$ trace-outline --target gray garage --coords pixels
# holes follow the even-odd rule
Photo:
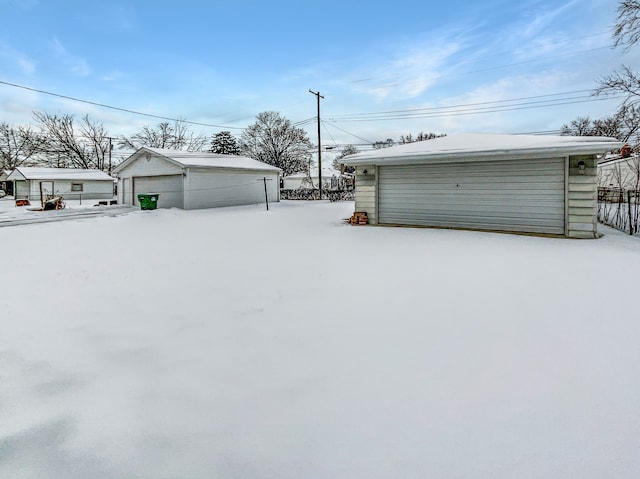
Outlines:
[[[144,147],[136,151],[113,171],[118,177],[118,191],[119,201],[123,204],[138,205],[138,194],[159,193],[158,207],[192,209],[265,203],[265,190],[269,202],[279,201],[279,187],[280,169],[247,157],[200,152],[190,152]]]
[[[622,144],[613,138],[515,135],[460,134],[352,155],[344,159],[345,163],[356,166],[356,210],[368,212],[370,223],[384,225],[408,225],[546,234],[585,238],[597,237],[597,156]]]

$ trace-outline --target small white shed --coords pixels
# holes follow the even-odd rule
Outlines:
[[[121,204],[138,205],[138,194],[159,194],[158,207],[163,208],[175,207],[185,209],[195,209],[264,203],[267,197],[269,202],[279,201],[279,191],[280,169],[247,157],[200,152],[190,152],[147,147],[142,147],[113,170],[118,178],[118,199]]]
[[[7,181],[12,181],[14,185],[14,195],[16,199],[39,199],[42,192],[42,196],[62,196],[68,200],[97,199],[112,199],[114,195],[114,178],[100,170],[92,169],[62,168],[27,167],[17,167],[7,176]]]
[[[345,163],[356,167],[356,210],[367,212],[371,224],[408,225],[549,234],[578,238],[597,238],[597,156],[623,145],[615,138],[597,137],[474,134],[460,134],[355,154],[342,159]]]

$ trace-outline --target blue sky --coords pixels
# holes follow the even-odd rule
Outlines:
[[[585,101],[596,80],[624,63],[637,66],[640,48],[626,52],[610,48],[617,0],[450,0],[446,2],[254,1],[233,2],[203,1],[146,1],[116,2],[0,0],[0,81],[170,118],[180,118],[216,126],[193,126],[194,131],[211,134],[226,128],[238,135],[262,111],[275,110],[308,130],[312,141],[316,142],[316,101],[309,89],[322,92],[322,144],[364,143],[422,131],[439,133],[474,132],[516,133],[556,130],[578,116],[601,117],[612,113],[619,101]],[[0,121],[31,124],[33,110],[89,116],[104,123],[112,135],[130,134],[146,124],[156,124],[160,120],[66,100],[0,83]],[[479,107],[502,110],[479,114]]]

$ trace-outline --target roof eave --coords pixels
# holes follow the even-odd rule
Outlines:
[[[246,168],[230,166],[214,165],[188,164],[184,164],[185,168],[216,169],[233,170],[240,171],[256,171],[274,173],[280,173],[284,170],[276,167],[268,168],[257,167],[253,168]]]
[[[622,146],[623,142],[577,145],[562,147],[540,147],[521,149],[501,149],[481,151],[458,151],[434,153],[424,152],[401,155],[379,156],[355,158],[350,159],[347,157],[343,159],[344,163],[351,166],[368,165],[403,164],[438,163],[444,163],[453,161],[470,162],[488,158],[497,159],[516,159],[553,157],[575,155],[602,154],[609,150]]]

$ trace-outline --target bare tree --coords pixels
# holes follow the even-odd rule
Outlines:
[[[570,125],[564,124],[561,130],[562,130],[561,135],[566,136],[594,136],[593,132],[592,122],[589,117],[578,117],[569,124]]]
[[[600,119],[592,120],[588,117],[579,117],[568,124],[562,126],[562,135],[569,136],[607,136],[616,138],[621,141],[634,143],[634,146],[638,144],[638,134],[640,131],[640,106],[634,105],[622,105],[614,115]]]
[[[355,173],[355,167],[348,165],[344,165],[340,160],[347,156],[359,153],[361,151],[353,145],[348,145],[343,148],[341,152],[333,161],[332,165],[334,169],[343,171],[347,173]]]
[[[619,5],[617,10],[618,14],[616,23],[613,35],[615,40],[615,46],[624,46],[628,49],[640,40],[640,0],[622,0]]]
[[[43,140],[41,136],[29,126],[23,126],[13,127],[6,123],[0,123],[0,170],[11,170],[22,165],[36,162],[37,154],[43,150]]]
[[[372,144],[374,145],[372,145],[374,149],[380,149],[394,146],[395,142],[390,138],[386,139],[388,140],[382,141],[377,141]]]
[[[146,125],[139,131],[130,137],[121,137],[117,143],[121,147],[136,149],[143,146],[175,150],[202,151],[207,142],[207,137],[201,134],[194,134],[187,123],[183,120],[176,120],[173,124],[166,122],[160,123],[154,127]]]
[[[595,91],[595,95],[610,94],[622,94],[625,98],[623,104],[633,104],[640,100],[640,78],[630,67],[623,65],[620,70],[616,70],[613,74],[602,77],[598,82],[600,86]]]
[[[640,76],[629,67],[624,65],[618,70],[614,71],[611,75],[607,75],[598,80],[599,86],[594,92],[595,96],[606,94],[622,94],[625,98],[622,105],[635,105],[640,99]],[[640,0],[620,0],[617,11],[618,11],[617,22],[613,34],[615,41],[615,46],[623,46],[627,51],[640,40]]]
[[[411,134],[405,135],[401,135],[399,143],[404,144],[428,140],[446,136],[446,134],[436,134],[431,132],[427,133],[421,132],[414,138]]]
[[[50,164],[65,167],[71,166],[79,168],[107,170],[110,147],[109,135],[103,125],[90,119],[88,115],[83,116],[77,127],[72,115],[66,114],[59,116],[35,111],[34,115],[44,138],[44,146],[43,155],[48,159]]]
[[[307,169],[311,156],[312,145],[305,130],[294,127],[290,120],[283,117],[277,112],[267,111],[257,115],[255,123],[246,128],[242,134],[240,141],[241,152],[246,155],[257,160],[283,169],[283,176],[287,176]]]

